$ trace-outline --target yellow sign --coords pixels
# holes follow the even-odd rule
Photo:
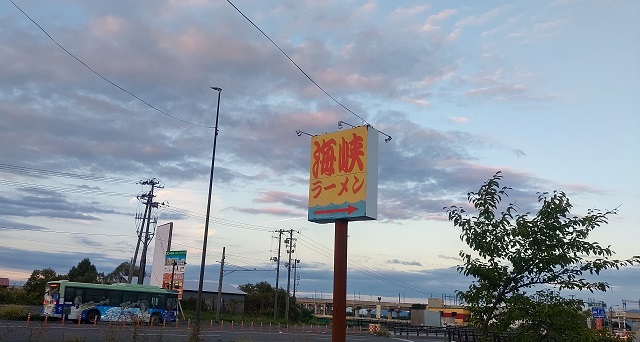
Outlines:
[[[323,223],[332,222],[338,219],[357,220],[367,220],[376,219],[377,203],[377,134],[369,134],[376,131],[369,126],[360,126],[352,129],[344,130],[313,137],[311,143],[310,174],[308,215],[309,221]]]

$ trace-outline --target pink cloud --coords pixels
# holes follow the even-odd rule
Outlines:
[[[469,121],[469,119],[465,117],[459,117],[453,116],[448,118],[450,119],[450,120],[457,123],[465,123]]]
[[[91,23],[92,30],[96,35],[103,36],[112,36],[117,34],[124,29],[125,23],[122,19],[112,16],[105,16],[96,19]]]
[[[389,16],[393,19],[403,20],[409,17],[413,17],[422,13],[428,10],[432,6],[424,4],[420,5],[406,8],[407,7],[400,7],[394,10]]]

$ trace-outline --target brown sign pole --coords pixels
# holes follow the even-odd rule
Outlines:
[[[346,290],[347,268],[347,250],[348,228],[348,220],[335,220],[335,237],[334,260],[334,273],[333,296],[333,316],[332,342],[345,342],[346,338]]]

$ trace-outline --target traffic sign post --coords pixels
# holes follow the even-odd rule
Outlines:
[[[593,319],[594,318],[605,318],[606,316],[606,308],[602,307],[591,307],[591,311]]]

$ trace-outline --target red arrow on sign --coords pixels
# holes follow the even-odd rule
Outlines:
[[[351,205],[348,205],[348,206],[344,208],[340,208],[323,210],[319,210],[314,212],[315,215],[331,214],[334,213],[345,212],[350,215],[351,214],[357,210],[357,208]]]

